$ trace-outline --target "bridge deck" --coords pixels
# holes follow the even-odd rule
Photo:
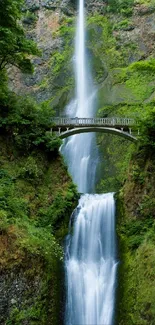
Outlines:
[[[57,131],[60,138],[64,139],[65,138],[69,136],[81,133],[94,132],[98,132],[109,133],[121,136],[128,139],[129,140],[133,141],[137,141],[136,137],[132,135],[133,129],[137,130],[138,125],[135,119],[129,118],[111,117],[113,118],[82,118],[74,117],[76,118],[60,117],[56,117],[52,119],[53,125],[51,131]],[[138,129],[138,133],[139,135],[139,131]]]
[[[101,126],[101,127],[105,126],[106,127],[116,127],[120,128],[123,127],[127,127],[136,126],[136,120],[135,120],[131,118],[121,118],[117,117],[107,118],[80,118],[74,117],[76,118],[58,117],[56,117],[52,119],[52,121],[56,127],[63,127],[61,128],[68,127],[72,127],[70,128],[77,127],[95,126],[97,127]]]

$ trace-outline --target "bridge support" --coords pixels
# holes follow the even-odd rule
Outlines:
[[[99,132],[112,134],[120,136],[133,142],[137,142],[137,138],[129,133],[118,129],[113,128],[101,127],[85,127],[81,128],[76,128],[70,129],[67,131],[63,132],[59,135],[61,139],[63,139],[76,134],[92,132]]]

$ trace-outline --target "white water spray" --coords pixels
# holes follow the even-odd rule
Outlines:
[[[115,207],[113,193],[108,194],[100,195],[86,194],[82,196],[79,202],[74,223],[74,235],[68,235],[66,247],[66,258],[65,262],[66,270],[66,281],[67,291],[65,325],[113,325],[114,306],[115,276],[116,272],[115,247]],[[88,72],[85,45],[84,10],[84,0],[79,0],[79,11],[77,27],[75,53],[76,87],[76,99],[71,102],[67,108],[67,115],[71,117],[93,117],[95,113],[94,104],[95,93],[90,76]],[[95,140],[94,134],[87,134],[75,135],[65,142],[61,150],[65,157],[71,174],[75,183],[77,184],[79,192],[84,193],[92,192],[94,186],[96,166],[93,165],[94,161],[91,154],[92,144]]]
[[[113,322],[114,296],[116,267],[115,254],[115,205],[112,192],[108,194],[98,195],[84,194],[79,201],[78,211],[74,226],[74,233],[73,237],[69,236],[67,246],[66,266],[67,282],[67,290],[66,325],[111,325]]]
[[[93,117],[95,112],[95,102],[96,90],[93,86],[92,80],[88,69],[86,53],[85,48],[85,39],[84,16],[84,0],[80,0],[79,7],[79,14],[77,24],[77,28],[75,44],[75,66],[76,88],[76,100],[74,100],[67,106],[66,112],[69,117]],[[96,167],[95,169],[96,161],[96,155],[95,151],[92,157],[91,152],[92,147],[95,142],[95,136],[92,132],[91,134],[84,134],[76,135],[72,136],[69,140],[64,141],[61,151],[65,158],[74,182],[77,184],[79,193],[85,193],[94,190],[94,186]]]

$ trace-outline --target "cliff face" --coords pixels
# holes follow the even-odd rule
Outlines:
[[[124,186],[119,195],[118,202],[118,220],[117,229],[119,238],[120,250],[119,280],[118,299],[118,324],[154,324],[155,314],[154,298],[155,294],[155,278],[154,274],[155,254],[155,238],[154,234],[155,220],[155,201],[154,197],[155,171],[155,158],[154,153],[147,153],[144,148],[139,148],[132,158],[127,179]]]
[[[129,7],[132,11],[129,16],[126,12],[111,12],[107,1],[86,1],[86,9],[89,17],[92,18],[88,24],[88,46],[91,62],[94,68],[93,70],[94,76],[99,87],[99,97],[98,108],[102,108],[105,105],[115,105],[125,103],[141,103],[139,92],[137,93],[127,84],[123,82],[120,68],[126,67],[132,63],[141,60],[151,57],[155,50],[154,39],[155,21],[155,8],[151,3],[143,4],[139,3]],[[35,40],[41,50],[41,55],[33,60],[35,68],[33,76],[23,75],[17,70],[10,71],[10,87],[19,94],[29,94],[36,98],[38,102],[49,101],[54,108],[63,108],[73,96],[74,92],[73,67],[72,57],[74,48],[75,16],[77,4],[76,1],[40,1],[26,1],[25,15],[23,19],[23,23],[27,32],[27,36]],[[150,92],[143,100],[151,101],[155,90],[152,83]],[[105,34],[101,30],[101,21]],[[106,28],[109,28],[108,35],[106,33]],[[98,19],[92,19],[98,16]],[[147,87],[150,81],[148,79]]]
[[[25,8],[25,15],[23,19],[23,23],[27,32],[27,37],[35,40],[41,52],[40,57],[33,59],[34,67],[34,75],[26,75],[19,72],[16,68],[10,69],[9,73],[10,75],[10,88],[19,94],[25,94],[33,96],[38,102],[49,101],[54,109],[62,109],[73,95],[74,88],[72,59],[74,44],[74,25],[76,9],[77,5],[76,1],[71,0],[55,1],[31,1],[26,1]],[[86,1],[87,11],[91,12],[95,9],[96,13],[102,11],[105,5],[103,1]]]
[[[58,324],[62,323],[64,306],[63,301],[63,287],[64,283],[63,266],[63,255],[62,246],[64,237],[68,232],[68,225],[71,214],[77,203],[77,197],[75,188],[60,157],[52,158],[44,152],[36,149],[29,153],[21,154],[17,149],[14,142],[11,137],[5,135],[0,137],[0,163],[1,167],[0,176],[0,213],[1,217],[0,224],[0,279],[1,285],[0,324]]]

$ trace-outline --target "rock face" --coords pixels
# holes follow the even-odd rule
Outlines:
[[[38,292],[42,293],[43,287],[43,274],[32,274],[33,264],[31,260],[31,265],[27,265],[25,270],[22,268],[13,268],[11,271],[9,270],[2,273],[0,279],[1,290],[0,307],[0,324],[5,325],[8,318],[12,310],[17,310],[15,309],[21,310],[27,308],[32,308],[38,296]],[[25,325],[30,323],[28,320],[21,323]]]
[[[29,10],[33,11],[38,10],[42,8],[45,8],[51,10],[60,9],[66,14],[70,15],[74,14],[74,10],[77,9],[77,5],[78,1],[76,0],[43,0],[45,1],[40,0],[34,1],[36,0],[25,0],[26,2],[26,6]],[[87,0],[86,2],[85,0],[85,5],[90,11],[95,8],[95,10],[99,12],[103,11],[103,10],[107,3],[107,1],[99,0]]]
[[[59,0],[55,1],[49,0],[40,1],[26,0],[27,15],[23,22],[27,33],[27,37],[36,41],[41,52],[40,57],[33,58],[34,68],[34,75],[28,75],[22,74],[15,68],[10,68],[9,74],[10,76],[10,88],[14,91],[21,95],[25,94],[33,96],[38,103],[46,101],[56,110],[57,114],[67,104],[70,99],[74,97],[74,87],[73,64],[72,60],[74,47],[74,17],[77,6],[77,0]],[[154,35],[155,31],[155,13],[153,7],[147,7],[143,5],[135,5],[131,18],[125,18],[120,14],[115,14],[111,13],[107,16],[112,28],[113,43],[115,43],[116,57],[110,58],[112,52],[113,46],[111,48],[109,54],[106,55],[108,39],[101,40],[101,35],[102,31],[97,22],[92,22],[89,27],[92,33],[96,28],[96,37],[93,42],[90,34],[88,47],[91,55],[91,59],[95,61],[94,72],[94,77],[97,72],[97,82],[99,85],[99,108],[105,105],[122,102],[124,103],[129,102],[129,96],[133,98],[133,101],[138,102],[136,97],[132,92],[130,96],[127,86],[118,84],[113,85],[113,73],[111,74],[111,67],[109,64],[113,59],[112,68],[123,67],[137,61],[146,59],[154,55],[155,49]],[[107,1],[99,1],[86,0],[86,9],[90,17],[96,13],[101,15],[106,12],[107,5]],[[102,51],[99,51],[101,41],[106,43]],[[122,57],[117,63],[117,55]],[[150,95],[144,100],[149,100]],[[109,96],[106,90],[110,91]]]
[[[60,267],[60,264],[55,274],[54,267],[48,270],[42,262],[35,256],[32,258],[26,258],[21,264],[10,269],[6,269],[1,272],[0,279],[1,290],[0,305],[0,324],[4,325],[8,323],[19,325],[29,325],[33,324],[40,325],[63,324],[64,314],[64,298],[63,294],[64,286],[64,275],[62,270],[62,264]]]
[[[77,8],[77,0],[61,0],[53,1],[47,0],[43,1],[39,0],[35,1],[31,0],[26,0],[25,9],[27,12],[27,16],[23,20],[24,25],[27,33],[27,37],[32,39],[37,43],[39,48],[41,51],[41,56],[33,59],[34,67],[34,71],[33,75],[27,75],[23,74],[16,69],[11,67],[9,70],[10,79],[9,81],[11,89],[21,95],[25,94],[33,96],[38,103],[45,101],[49,101],[54,108],[60,107],[64,106],[73,94],[73,81],[71,88],[66,91],[61,93],[60,89],[65,88],[66,86],[66,80],[71,74],[73,78],[73,65],[68,71],[67,75],[63,75],[63,71],[60,72],[59,76],[55,79],[54,65],[52,63],[52,58],[55,53],[63,53],[66,42],[66,36],[60,35],[59,31],[60,27],[66,24],[67,19],[71,19],[74,20],[75,12]],[[94,12],[103,13],[105,6],[105,2],[100,0],[98,1],[93,1],[87,0],[86,5],[87,11],[91,13]],[[74,37],[74,33],[72,37],[71,47],[73,52],[74,43],[73,39]],[[71,89],[72,95],[69,94]]]
[[[33,59],[34,66],[35,66],[33,75],[27,75],[21,74],[18,70],[14,68],[11,74],[10,82],[10,86],[12,90],[16,91],[21,94],[31,94],[39,102],[46,100],[48,100],[51,96],[47,88],[42,85],[41,84],[49,74],[49,67],[51,55],[52,51],[58,51],[61,47],[61,38],[52,36],[58,29],[60,25],[60,21],[61,15],[60,10],[56,8],[56,11],[49,11],[40,6],[36,13],[37,20],[35,25],[31,25],[27,27],[27,36],[37,42],[38,46],[41,51],[41,57]]]

